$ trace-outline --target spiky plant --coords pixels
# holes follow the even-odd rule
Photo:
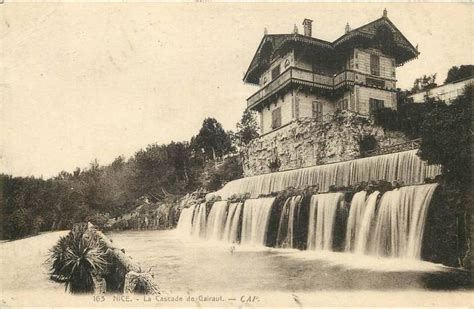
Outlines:
[[[49,261],[51,265],[51,276],[65,283],[67,291],[68,287],[71,293],[88,293],[94,291],[94,287],[93,276],[102,275],[107,265],[105,250],[104,246],[97,237],[83,237],[85,230],[81,225],[72,229],[68,235],[59,239],[58,243],[54,246],[50,253]]]
[[[60,282],[65,282],[66,278],[62,275],[61,269],[64,262],[67,250],[70,245],[71,239],[69,235],[61,237],[53,248],[49,250],[49,256],[47,262],[51,266],[50,273],[51,279]]]

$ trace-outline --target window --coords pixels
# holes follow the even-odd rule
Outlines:
[[[343,99],[339,101],[338,101],[336,105],[336,108],[339,110],[347,110],[348,108],[348,101],[347,99]]]
[[[366,83],[368,86],[380,88],[385,88],[385,81],[383,80],[376,79],[367,77],[366,79]]]
[[[312,103],[312,116],[318,120],[322,120],[323,112],[323,104],[322,102],[314,101]]]
[[[271,73],[272,79],[273,80],[279,76],[280,74],[280,65],[276,66],[276,67],[272,69]]]
[[[275,129],[281,126],[281,108],[279,107],[277,108],[275,108],[272,112],[272,129]]]
[[[369,101],[369,113],[372,114],[373,114],[374,111],[384,108],[384,102],[385,101],[381,100],[370,98]]]
[[[374,75],[379,76],[380,74],[380,60],[379,56],[371,54],[370,57],[370,64],[371,74]]]

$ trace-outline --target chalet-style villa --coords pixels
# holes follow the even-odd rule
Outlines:
[[[382,17],[352,31],[346,24],[345,34],[333,42],[329,42],[312,37],[312,20],[304,19],[304,35],[298,33],[297,26],[292,34],[265,34],[243,79],[247,83],[259,85],[260,89],[247,100],[247,108],[258,112],[260,117],[261,134],[273,131],[297,119],[307,117],[320,118],[325,114],[333,112],[337,109],[346,109],[368,116],[372,110],[382,107],[396,108],[396,75],[395,68],[417,57],[420,53],[405,37],[387,17],[387,12],[385,9]]]

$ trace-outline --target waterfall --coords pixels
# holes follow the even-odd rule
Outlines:
[[[299,223],[298,220],[300,210],[300,206],[302,198],[301,196],[294,196],[286,200],[281,213],[278,231],[277,236],[277,247],[286,248],[293,248],[294,246],[293,242],[294,238],[294,232],[295,224]]]
[[[245,201],[244,206],[243,212],[242,231],[241,244],[257,245],[265,245],[267,229],[270,216],[271,209],[275,198],[262,198],[258,199],[249,199]]]
[[[344,203],[344,193],[328,193],[326,194],[318,194],[311,197],[309,216],[309,222],[307,246],[309,250],[327,250],[332,251],[333,243],[333,239],[334,221],[335,223],[337,209]]]
[[[327,191],[331,185],[342,186],[348,186],[359,183],[364,181],[379,180],[393,181],[397,180],[402,181],[406,185],[422,184],[426,177],[432,178],[442,173],[439,165],[428,165],[416,155],[417,150],[411,150],[402,152],[371,157],[317,166],[261,175],[239,179],[229,182],[220,190],[214,193],[222,197],[222,199],[227,199],[234,194],[244,193],[248,192],[255,198],[262,194],[267,194],[280,191],[290,187],[296,187],[312,185],[318,185],[321,192]]]
[[[192,222],[192,230],[191,234],[194,236],[204,237],[205,236],[206,228],[206,203],[201,203],[194,211],[194,216]]]
[[[228,205],[227,201],[218,201],[213,204],[207,219],[206,234],[206,238],[214,240],[218,240],[222,239],[226,218],[227,207]]]
[[[237,243],[239,240],[239,225],[242,206],[242,203],[238,202],[239,203],[230,203],[228,211],[223,234],[223,240],[227,241],[231,243]]]
[[[376,211],[377,202],[380,192],[376,191],[369,195],[365,204],[363,213],[359,222],[356,222],[357,227],[355,237],[355,246],[354,250],[356,253],[363,254],[366,252],[366,248],[369,237],[371,232],[371,228],[374,222]]]
[[[192,207],[182,209],[181,212],[178,222],[177,227],[178,232],[183,235],[190,235],[191,233],[193,216],[195,205],[190,206]]]
[[[371,246],[371,253],[377,255],[420,259],[423,234],[428,208],[433,194],[437,184],[427,184],[425,185],[404,187],[387,192],[383,196],[380,203]]]
[[[303,196],[294,196],[286,199],[281,210],[275,218],[278,229],[275,225],[276,246],[283,248],[304,248],[304,246],[295,246],[295,235],[301,234],[308,250],[338,250],[342,244],[339,240],[345,238],[344,251],[379,256],[420,259],[424,229],[430,201],[438,184],[425,184],[399,188],[383,193],[376,191],[367,196],[367,191],[354,193],[350,206],[347,222],[338,213],[346,213],[344,206],[344,193],[330,193],[312,195],[309,202],[309,214],[307,206],[302,207]],[[181,234],[203,237],[214,240],[223,240],[233,243],[240,242],[247,245],[265,245],[267,241],[268,229],[275,198],[246,199],[245,203],[231,203],[220,201],[214,203],[206,221],[206,202],[182,209],[177,228]],[[303,223],[308,228],[307,234],[299,232]]]
[[[394,239],[398,237],[397,231],[393,231],[393,229],[400,229],[401,232],[406,229],[406,223],[408,222],[398,222],[404,226],[399,226],[397,222],[397,215],[396,217],[397,208],[402,208],[406,205],[400,204],[400,200],[399,189],[394,189],[396,190],[389,191],[384,194],[380,200],[377,213],[372,232],[370,235],[370,243],[367,243],[365,250],[372,254],[383,256],[390,255],[390,248],[397,250],[391,243],[392,237],[394,242],[398,241]],[[395,211],[395,215],[391,214]]]
[[[345,241],[345,251],[354,251],[355,236],[361,228],[359,224],[363,215],[364,208],[366,199],[367,193],[366,191],[361,191],[356,193],[355,193],[352,199],[350,206],[349,215],[347,223],[347,227]]]

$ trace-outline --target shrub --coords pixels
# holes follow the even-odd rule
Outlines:
[[[104,245],[98,237],[83,237],[88,225],[82,224],[75,226],[67,236],[61,237],[57,243],[50,251],[50,256],[48,260],[51,266],[50,270],[50,274],[53,279],[64,282],[67,291],[68,287],[71,293],[90,293],[94,291],[94,284],[93,277],[103,275],[107,265],[106,256],[106,249]]]
[[[399,115],[398,111],[394,110],[390,108],[382,108],[382,109],[375,110],[373,115],[374,117],[374,121],[375,125],[381,126],[384,130],[395,131],[400,130],[400,124]]]
[[[444,105],[432,110],[427,116],[423,124],[421,132],[422,142],[419,154],[422,160],[426,160],[431,164],[442,164],[444,168],[444,174],[457,182],[457,184],[468,189],[471,181],[471,146],[472,130],[471,126],[472,108],[472,97],[473,87],[468,87],[463,94],[456,99],[448,106]]]
[[[7,230],[11,239],[16,239],[24,237],[30,234],[31,228],[30,224],[31,220],[31,215],[27,210],[23,208],[19,208],[13,212],[9,219],[7,226]]]
[[[363,154],[368,151],[373,150],[377,147],[377,141],[373,135],[366,135],[362,137],[361,137],[359,141],[359,145],[360,153]]]

